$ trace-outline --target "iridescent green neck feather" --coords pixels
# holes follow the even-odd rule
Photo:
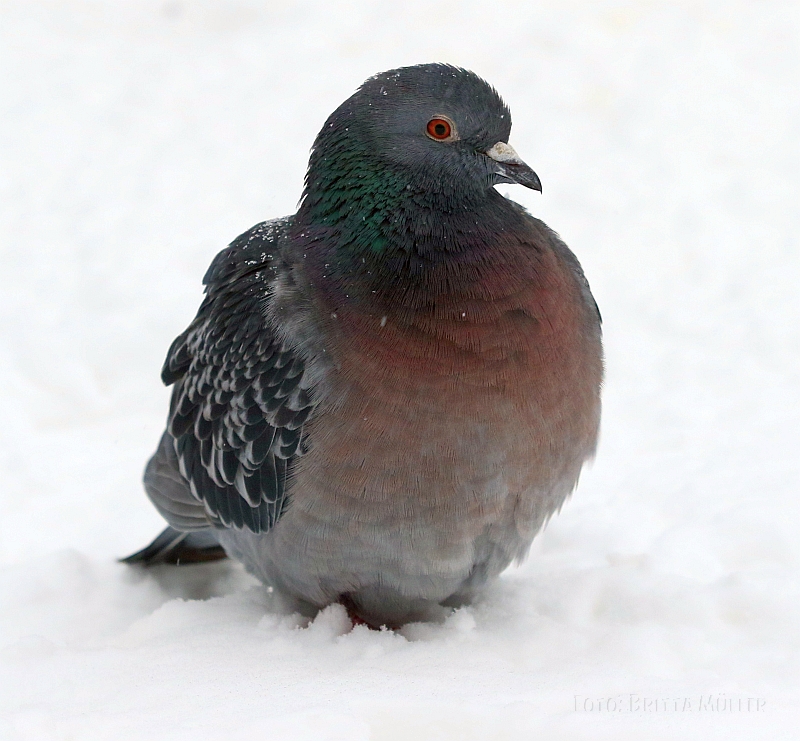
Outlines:
[[[302,212],[305,222],[330,229],[336,234],[337,251],[353,256],[377,256],[392,248],[402,251],[406,245],[395,243],[401,234],[392,226],[402,205],[410,180],[399,173],[383,167],[368,155],[365,145],[348,140],[348,146],[332,146],[312,159]]]

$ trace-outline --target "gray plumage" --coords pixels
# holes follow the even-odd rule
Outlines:
[[[538,178],[506,144],[511,120],[497,93],[472,73],[442,65],[424,65],[376,75],[332,115],[316,142],[298,215],[254,226],[215,258],[205,277],[206,297],[194,321],[170,348],[161,377],[174,387],[166,432],[144,475],[148,496],[173,529],[129,561],[147,563],[169,560],[173,548],[191,549],[180,533],[197,533],[198,558],[208,554],[211,533],[229,554],[308,613],[339,599],[368,623],[394,625],[435,615],[442,605],[463,604],[514,559],[524,557],[534,535],[574,488],[583,462],[593,454],[597,437],[602,359],[599,315],[577,260],[552,231],[491,188],[494,183],[515,181],[539,189]]]

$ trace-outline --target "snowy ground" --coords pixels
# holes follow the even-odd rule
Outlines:
[[[0,601],[1,739],[315,739],[796,739],[800,634],[800,454],[800,7],[796,3],[464,2],[260,4],[138,1],[134,3],[29,2],[0,4],[0,410]],[[515,116],[511,142],[542,177],[544,194],[508,190],[560,232],[581,258],[604,315],[608,362],[602,445],[573,498],[536,542],[528,562],[507,572],[483,603],[458,611],[442,625],[413,625],[398,633],[350,629],[341,608],[328,608],[310,626],[283,610],[237,567],[226,565],[138,573],[114,561],[148,542],[163,525],[139,487],[140,474],[163,426],[168,394],[157,377],[166,348],[197,310],[202,272],[217,250],[254,223],[295,210],[309,146],[325,118],[366,76],[386,68],[423,61],[448,61],[475,69],[503,92]]]

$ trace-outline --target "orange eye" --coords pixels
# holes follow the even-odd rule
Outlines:
[[[426,129],[429,136],[434,139],[442,141],[451,138],[453,131],[453,126],[449,120],[439,117],[435,117],[428,122]]]

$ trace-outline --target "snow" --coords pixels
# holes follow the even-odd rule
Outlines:
[[[0,739],[377,739],[778,739],[795,737],[798,719],[800,402],[800,5],[775,2],[437,2],[381,3],[45,2],[0,5],[0,274],[0,404],[6,423],[0,427]],[[507,192],[557,229],[580,257],[604,315],[608,366],[601,447],[575,494],[536,542],[526,563],[508,570],[481,603],[455,612],[442,624],[409,625],[398,633],[351,629],[341,606],[328,607],[309,625],[232,564],[141,572],[114,561],[148,543],[163,525],[141,490],[140,475],[163,427],[168,397],[157,376],[167,347],[198,308],[201,275],[216,252],[256,222],[294,212],[312,139],[329,114],[362,80],[378,71],[421,61],[446,61],[472,68],[501,90],[515,116],[511,144],[542,178],[544,195],[509,186]]]

